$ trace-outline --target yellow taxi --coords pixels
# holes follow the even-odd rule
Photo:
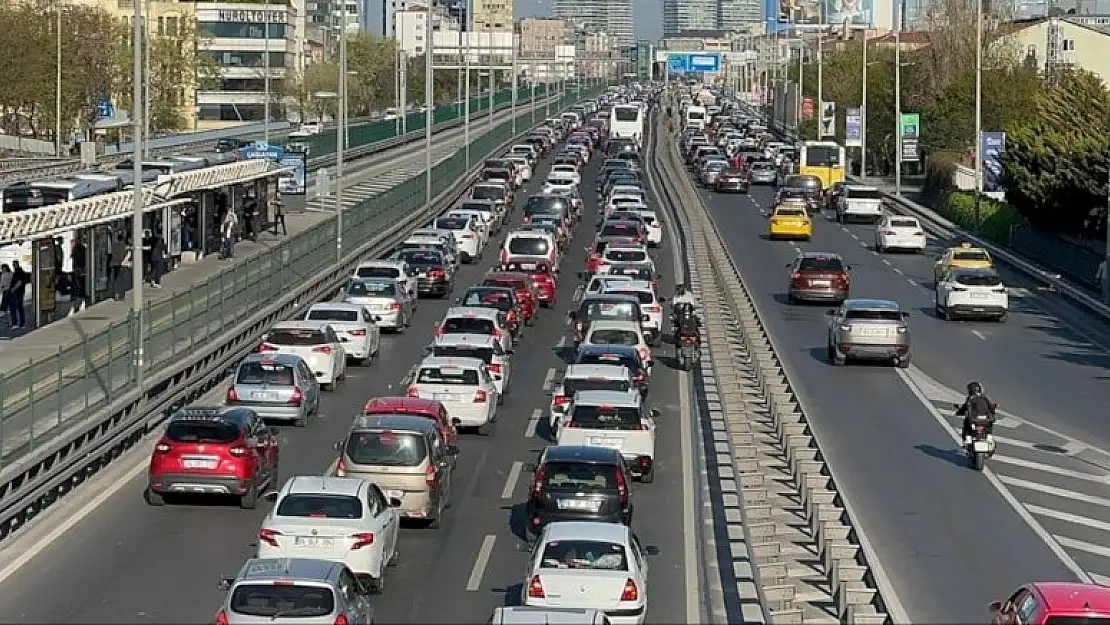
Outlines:
[[[981,248],[974,247],[969,243],[965,242],[958,246],[948,248],[934,264],[934,278],[937,283],[952,269],[956,268],[977,269],[988,269],[994,267],[993,262],[988,252]]]
[[[808,214],[804,203],[796,202],[784,202],[775,206],[769,220],[768,231],[769,239],[800,239],[807,240],[811,239],[813,232],[813,224]]]

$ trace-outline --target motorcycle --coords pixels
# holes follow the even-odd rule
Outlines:
[[[682,370],[689,370],[692,366],[696,366],[700,361],[700,340],[697,334],[689,334],[679,337],[678,356],[679,365]]]
[[[989,432],[989,422],[985,420],[973,420],[971,426],[971,435],[964,438],[963,444],[970,468],[976,471],[982,471],[985,466],[985,461],[995,453],[996,443],[993,437]]]

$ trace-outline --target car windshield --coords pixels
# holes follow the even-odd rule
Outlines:
[[[873,309],[858,309],[854,310],[849,310],[845,311],[844,319],[849,321],[856,320],[895,321],[899,322],[903,319],[901,312],[897,310]]]
[[[956,283],[969,286],[994,287],[1001,285],[1002,282],[998,275],[991,273],[957,273],[953,276]]]
[[[186,421],[172,421],[167,428],[166,437],[173,441],[187,443],[199,443],[224,444],[232,442],[238,439],[241,433],[240,429],[236,424],[213,420],[196,421],[188,420]]]
[[[435,229],[446,230],[459,230],[466,229],[469,224],[469,219],[461,217],[444,217],[436,220],[435,225]]]
[[[271,582],[262,584],[241,584],[236,586],[230,599],[229,606],[232,612],[248,616],[265,617],[275,620],[280,617],[314,618],[332,614],[335,608],[335,600],[331,589],[327,587],[290,584],[276,584]]]
[[[358,431],[349,436],[345,449],[346,454],[352,463],[360,465],[403,466],[417,466],[426,458],[425,440],[417,434],[391,431]]]
[[[433,355],[437,357],[446,357],[477,358],[488,364],[492,362],[494,354],[493,348],[489,347],[484,347],[460,345],[441,345],[433,347]]]
[[[616,571],[628,571],[628,566],[625,548],[621,545],[599,541],[577,540],[551,541],[545,545],[539,568],[570,569],[586,569]]]
[[[979,250],[974,250],[970,251],[961,251],[955,252],[953,256],[954,260],[961,261],[989,262],[990,259],[986,252]]]
[[[405,261],[411,265],[422,266],[441,266],[443,263],[442,256],[438,253],[425,250],[420,250],[410,249],[401,252],[399,255],[400,259]]]
[[[473,334],[492,335],[496,328],[492,319],[481,317],[450,317],[445,322],[442,329],[444,333],[451,334]]]
[[[394,297],[397,293],[395,284],[391,282],[365,281],[352,281],[347,288],[346,295],[353,297],[373,297],[390,298]]]
[[[325,333],[321,330],[317,329],[310,329],[291,328],[287,329],[279,329],[271,330],[267,335],[264,342],[275,345],[292,346],[311,346],[320,345],[328,343]]]
[[[636,306],[630,302],[618,302],[592,301],[586,303],[584,309],[585,317],[584,321],[588,322],[594,319],[600,319],[618,321],[638,321]]]
[[[818,257],[806,257],[802,258],[798,266],[798,271],[827,272],[841,272],[844,268],[842,261],[837,257]]]
[[[357,269],[356,274],[358,278],[396,278],[400,277],[401,273],[399,269],[395,267],[385,266],[362,266]]]
[[[359,322],[359,312],[354,310],[321,308],[319,309],[311,309],[305,319],[312,321],[328,321]]]
[[[622,407],[587,405],[575,405],[571,417],[572,421],[580,427],[592,429],[626,429],[639,426],[641,422],[639,410],[633,407]]]
[[[490,290],[489,291],[477,290],[468,291],[466,296],[462,301],[463,306],[470,306],[493,307],[499,310],[506,311],[513,309],[512,297],[507,292]]]
[[[235,383],[239,385],[260,385],[264,384],[278,386],[293,386],[295,382],[293,365],[282,363],[262,361],[263,362],[247,362],[239,365]]]
[[[363,507],[359,498],[354,496],[310,493],[293,493],[284,497],[277,506],[276,516],[339,519],[361,519],[363,512]]]
[[[612,249],[611,248],[605,251],[605,256],[607,260],[619,262],[641,262],[647,260],[647,253],[642,250]]]
[[[630,330],[610,329],[600,329],[592,332],[590,336],[589,342],[595,344],[634,345],[639,345],[639,338],[636,332]]]
[[[546,256],[550,248],[548,240],[544,237],[537,237],[515,236],[510,238],[507,246],[509,253],[513,255],[532,256]]]
[[[421,367],[416,382],[420,384],[479,386],[479,376],[477,370],[450,366],[441,366],[437,367]]]

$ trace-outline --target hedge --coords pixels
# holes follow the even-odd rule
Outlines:
[[[977,231],[983,238],[1000,245],[1009,245],[1011,227],[1021,221],[1019,214],[1010,204],[981,196],[979,208],[980,224],[977,230],[975,222],[975,198],[972,192],[957,191],[948,194],[944,201],[938,205],[937,212],[965,230],[972,232]]]

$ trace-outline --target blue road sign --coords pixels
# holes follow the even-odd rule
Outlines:
[[[669,54],[667,58],[667,66],[670,71],[677,72],[684,72],[689,71],[689,55],[683,54]]]
[[[681,54],[669,54],[667,58],[667,66],[670,72],[716,72],[721,70],[721,60],[720,55],[709,53],[683,53]]]
[[[271,145],[264,141],[257,141],[250,145],[240,149],[239,152],[241,157],[247,159],[264,159],[277,161],[282,159],[285,153],[283,148],[280,146]]]
[[[114,107],[110,99],[106,98],[99,98],[97,105],[97,111],[98,119],[104,119],[114,117]]]

